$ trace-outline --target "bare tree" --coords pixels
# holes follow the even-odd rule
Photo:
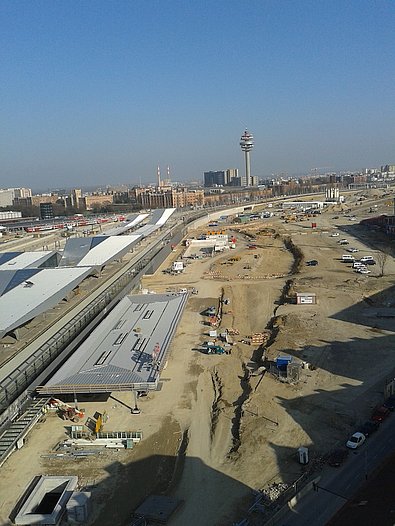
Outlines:
[[[388,257],[388,253],[386,250],[382,250],[376,254],[376,257],[380,272],[379,275],[381,277],[385,276],[384,275],[384,271],[385,265]]]

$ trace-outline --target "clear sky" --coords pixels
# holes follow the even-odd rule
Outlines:
[[[244,166],[238,140],[246,127],[254,134],[255,146],[252,155],[252,174],[263,176],[281,172],[306,173],[315,168],[338,170],[377,166],[395,162],[395,2],[391,0],[156,0],[73,1],[1,0],[0,5],[0,51],[1,55],[0,110],[0,187],[21,186],[47,188],[154,181],[158,162],[163,174],[169,164],[173,180],[201,179],[204,171]]]

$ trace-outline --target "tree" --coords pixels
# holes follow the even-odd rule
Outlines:
[[[385,249],[383,250],[382,250],[376,254],[376,257],[380,272],[379,275],[381,277],[385,276],[384,275],[384,271],[385,265],[388,257],[388,253]]]

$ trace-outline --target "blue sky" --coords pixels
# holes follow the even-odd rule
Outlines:
[[[238,140],[246,127],[254,134],[256,144],[252,154],[252,173],[264,177],[278,172],[303,173],[320,166],[335,170],[356,169],[395,162],[395,2],[391,0],[307,0],[127,1],[39,1],[3,0],[0,4],[1,81],[0,86],[0,187],[17,186],[47,188],[154,181],[158,161],[164,173],[169,164],[173,180],[200,180],[204,171],[244,166]]]

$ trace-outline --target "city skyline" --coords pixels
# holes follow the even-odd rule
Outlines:
[[[395,114],[393,75],[395,60],[392,31],[395,20],[394,4],[389,1],[305,2],[250,2],[247,9],[239,2],[231,1],[209,4],[175,1],[170,4],[153,1],[142,4],[120,1],[115,4],[99,1],[80,4],[56,2],[2,2],[2,28],[0,39],[3,51],[2,116],[1,187],[52,188],[146,183],[155,181],[158,162],[163,167],[170,165],[172,181],[202,180],[204,172],[231,166],[243,171],[244,159],[238,143],[244,128],[253,129],[255,144],[251,174],[268,178],[273,173],[302,174],[325,166],[326,171],[355,170],[394,162]]]

